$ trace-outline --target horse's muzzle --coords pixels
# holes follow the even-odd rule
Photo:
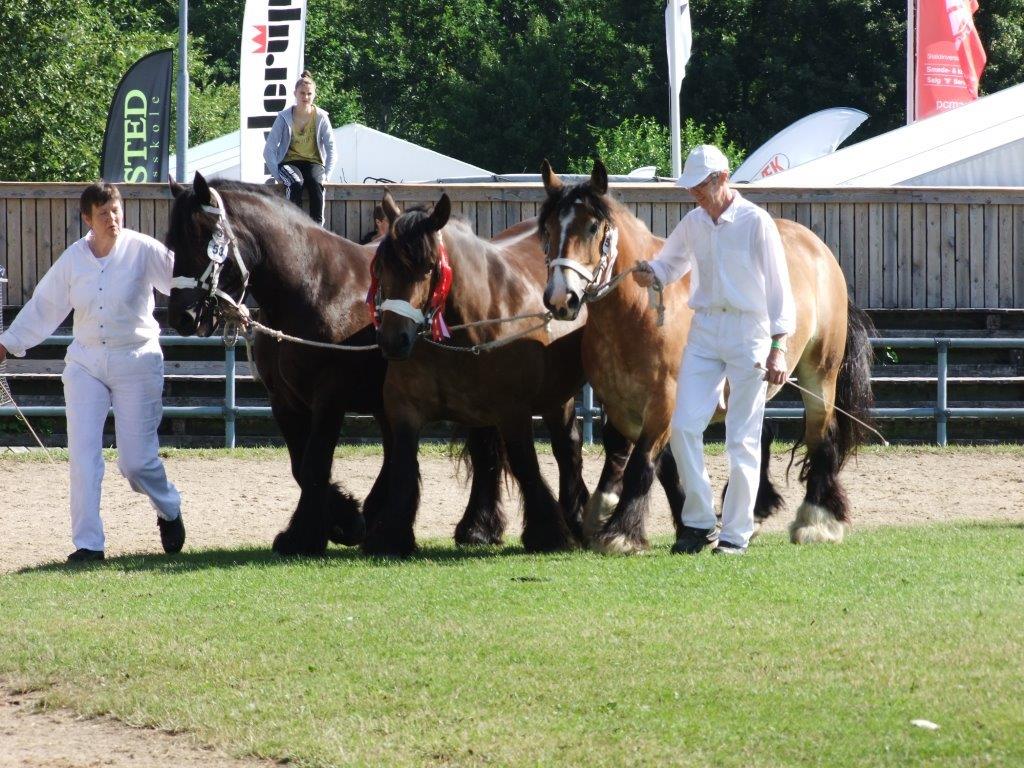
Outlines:
[[[563,291],[557,302],[553,297],[550,285],[544,292],[543,301],[544,305],[554,316],[557,320],[571,321],[576,319],[582,307],[582,302],[579,296],[573,291]]]
[[[416,337],[415,333],[407,330],[402,330],[390,333],[386,333],[380,330],[377,335],[377,341],[383,355],[387,360],[398,361],[407,360],[411,355],[415,345]]]

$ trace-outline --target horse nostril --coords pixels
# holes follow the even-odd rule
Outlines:
[[[574,313],[579,311],[580,305],[580,298],[574,293],[570,293],[567,299],[567,310]]]
[[[550,287],[545,289],[543,296],[543,301],[544,305],[550,308],[551,304],[551,295],[552,291]]]

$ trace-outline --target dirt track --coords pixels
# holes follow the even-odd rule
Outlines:
[[[863,455],[842,474],[853,505],[855,529],[888,524],[912,524],[936,521],[1002,519],[1024,522],[1024,475],[1021,458],[1008,452],[935,452],[902,450],[886,454]],[[262,761],[235,761],[197,745],[188,735],[171,735],[133,728],[105,719],[82,719],[67,711],[34,712],[36,697],[13,695],[0,685],[0,768],[19,766],[60,766],[64,768],[151,766],[266,766]],[[273,536],[287,521],[298,495],[284,459],[266,460],[172,458],[167,461],[168,473],[183,493],[189,549],[255,544],[268,547]],[[63,559],[71,549],[68,530],[67,464],[31,463],[0,458],[0,484],[4,501],[0,514],[0,573]],[[108,539],[108,555],[160,551],[154,513],[145,498],[132,493],[112,462],[108,464],[103,496],[103,513]],[[423,502],[416,527],[419,538],[450,537],[464,506],[468,490],[453,478],[456,471],[449,460],[433,458],[423,460]],[[336,461],[335,473],[357,497],[366,495],[380,465],[376,457]],[[658,490],[653,497],[649,533],[668,533],[672,530],[664,497]],[[800,488],[782,486],[788,511],[767,525],[766,530],[784,530],[799,500]],[[710,457],[708,467],[717,488],[722,488],[727,467],[724,457]],[[586,458],[587,483],[593,485],[600,470],[601,457]],[[518,531],[517,499],[508,500],[512,534]],[[786,459],[780,454],[773,459],[773,477],[781,479]],[[550,456],[540,457],[550,483],[555,479],[554,463]]]
[[[1024,522],[1024,474],[1021,458],[1009,452],[952,451],[947,454],[905,450],[858,456],[842,473],[851,499],[855,527],[929,522],[938,520],[1007,518]],[[182,492],[189,549],[246,545],[269,546],[274,535],[286,524],[299,495],[284,458],[270,460],[174,458],[167,460],[168,474]],[[70,550],[66,465],[14,461],[0,457],[0,480],[4,501],[0,514],[0,572],[63,559]],[[108,557],[133,552],[160,552],[154,513],[145,497],[132,493],[113,462],[107,464],[102,511],[106,529]],[[450,538],[469,494],[448,458],[424,458],[421,463],[423,479],[422,503],[416,526],[418,538]],[[379,468],[379,458],[338,459],[334,473],[360,499],[368,492]],[[783,477],[788,455],[775,455],[772,473],[786,500],[787,511],[767,525],[765,530],[785,530],[802,492],[795,482],[786,488]],[[648,529],[651,534],[672,532],[664,494],[655,490]],[[722,488],[728,466],[724,456],[713,456],[707,461],[715,488]],[[586,480],[592,487],[600,471],[602,456],[587,456],[585,463]],[[518,498],[506,501],[512,534],[519,532]],[[552,456],[540,456],[546,477],[553,484],[556,477]]]

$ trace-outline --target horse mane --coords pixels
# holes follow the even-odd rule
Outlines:
[[[587,180],[570,187],[565,187],[557,194],[549,195],[543,204],[538,215],[538,227],[542,234],[544,227],[550,216],[556,213],[561,215],[570,211],[577,203],[582,204],[591,215],[601,221],[610,221],[613,217],[613,206],[617,203],[608,195],[599,195],[593,188],[591,182]]]
[[[418,205],[407,209],[394,222],[389,233],[381,241],[377,250],[378,257],[390,263],[395,263],[404,278],[417,278],[430,271],[435,267],[436,259],[432,249],[422,247],[422,239],[426,234],[420,226],[429,216],[430,210],[424,206]],[[473,235],[467,219],[460,215],[452,214],[445,227],[455,225],[464,227]],[[397,239],[405,242],[405,247],[399,248],[396,244]]]

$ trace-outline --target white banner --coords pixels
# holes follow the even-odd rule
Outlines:
[[[753,182],[831,153],[869,116],[865,112],[851,108],[831,108],[814,113],[795,122],[778,133],[751,154],[731,175],[732,180],[738,182]]]
[[[669,80],[672,93],[678,98],[685,73],[685,67],[690,57],[692,42],[692,35],[689,4],[688,0],[668,0],[665,12],[666,38]]]
[[[688,0],[668,0],[665,11],[665,26],[670,92],[670,119],[671,173],[674,178],[680,176],[682,164],[680,131],[681,127],[681,115],[679,98],[686,65],[691,55],[692,36],[689,4]]]
[[[266,137],[278,113],[294,102],[294,85],[303,69],[306,8],[306,0],[247,0],[243,19],[240,60],[240,177],[242,181],[262,183],[270,176],[264,165],[263,152]]]

